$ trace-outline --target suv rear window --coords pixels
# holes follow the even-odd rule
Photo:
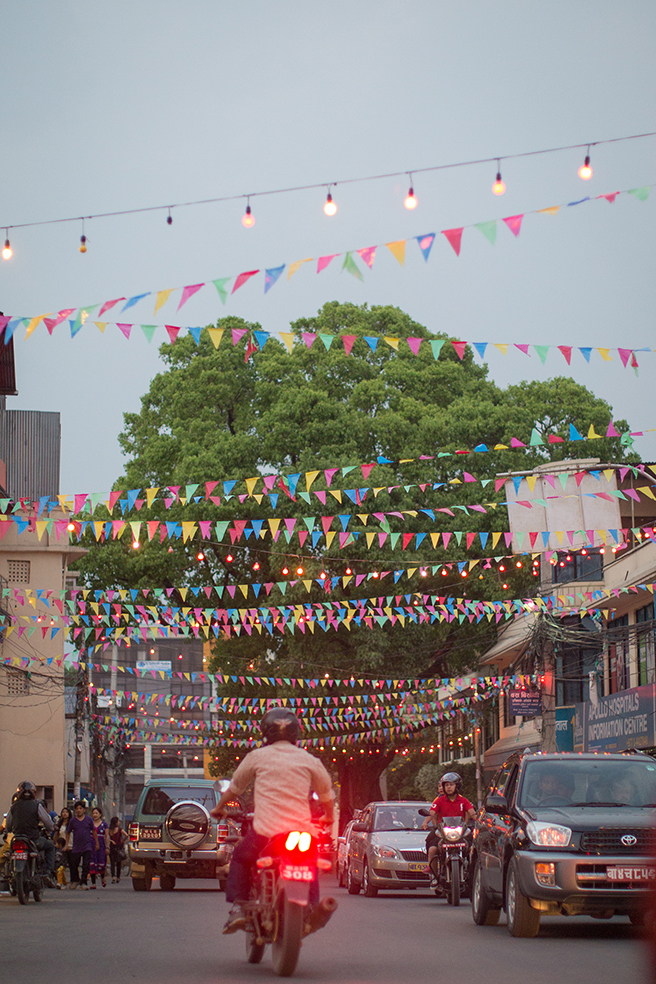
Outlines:
[[[213,789],[205,787],[201,788],[167,787],[151,787],[147,793],[141,812],[145,816],[154,816],[166,814],[170,808],[179,802],[191,800],[202,805],[209,811],[216,805],[216,797]]]
[[[634,758],[621,761],[601,758],[595,760],[537,761],[527,762],[518,802],[521,807],[528,808],[539,806],[626,806],[643,807],[656,805],[656,762],[648,758],[641,762]]]

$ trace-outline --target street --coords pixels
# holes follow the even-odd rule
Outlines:
[[[475,927],[468,902],[455,909],[428,893],[382,894],[373,899],[349,896],[330,875],[323,880],[322,895],[334,894],[340,906],[329,925],[305,941],[294,979],[329,984],[433,984],[442,980],[455,984],[505,984],[522,979],[531,984],[579,984],[590,981],[599,984],[648,984],[642,941],[627,919],[545,919],[537,940],[512,939],[507,932],[503,915],[498,927]],[[0,897],[2,979],[13,984],[51,984],[56,978],[113,984],[136,980],[144,984],[212,984],[274,980],[269,951],[260,965],[250,965],[245,961],[244,934],[220,935],[229,906],[212,881],[181,881],[173,892],[162,892],[156,879],[149,893],[134,893],[129,879],[90,892],[46,890],[43,903],[22,906],[12,897]]]

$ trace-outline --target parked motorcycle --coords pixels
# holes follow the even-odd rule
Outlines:
[[[12,838],[9,855],[6,865],[6,874],[11,894],[17,896],[20,903],[26,904],[31,892],[35,902],[41,902],[41,895],[44,885],[44,860],[40,854],[35,843],[28,839],[17,835]]]
[[[460,817],[446,817],[435,827],[439,838],[438,853],[430,862],[431,871],[437,882],[437,890],[445,895],[450,905],[459,906],[461,898],[469,895],[469,864],[470,844],[467,838],[468,824]],[[426,816],[430,815],[428,810],[420,809],[419,814]]]
[[[293,831],[271,839],[257,860],[250,900],[242,905],[246,921],[246,950],[248,963],[258,963],[262,960],[266,945],[271,943],[274,972],[279,976],[291,976],[296,967],[303,938],[326,925],[337,907],[336,899],[327,896],[312,908],[309,903],[311,886],[318,880],[318,870],[329,870],[331,862],[319,856],[317,838],[306,832]]]

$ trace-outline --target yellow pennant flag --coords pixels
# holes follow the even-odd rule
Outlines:
[[[358,519],[366,526],[368,521],[369,515],[370,514],[356,514]]]
[[[508,343],[494,343],[494,347],[495,347],[500,351],[503,356],[507,355]]]
[[[104,522],[93,522],[94,533],[96,540],[99,540],[104,528]]]
[[[371,549],[370,548],[375,538],[376,534],[375,532],[366,532],[366,537],[367,549]]]
[[[609,356],[610,349],[606,348],[597,348],[597,350],[601,356],[604,361],[613,361],[612,357]]]
[[[560,206],[549,207],[544,209],[538,210],[536,214],[542,214],[555,215],[559,212]]]
[[[396,241],[385,244],[400,265],[404,265],[405,260],[406,240],[399,240],[401,241]]]
[[[430,537],[433,548],[436,548],[439,542],[440,536],[440,532],[431,532]]]
[[[288,269],[288,273],[287,280],[291,279],[294,273],[304,264],[308,262],[311,262],[313,258],[307,258],[291,263]]]
[[[239,584],[238,586],[244,597],[245,598],[247,598],[248,594],[248,584]]]
[[[101,333],[104,333],[107,323],[108,322],[104,322],[96,321],[94,323]]]
[[[25,339],[29,338],[30,336],[43,319],[50,316],[52,312],[47,313],[42,315],[31,319],[31,320],[26,330]]]
[[[492,535],[492,543],[493,549],[496,547],[503,533],[499,532],[493,532]]]
[[[532,493],[539,476],[535,475],[527,476],[526,480],[529,487],[530,492]]]
[[[132,529],[133,542],[139,542],[139,538],[141,526],[141,522],[135,521],[131,521],[130,523],[131,531]]]
[[[342,500],[342,497],[341,490],[337,490],[329,489],[329,493],[341,504]]]
[[[293,349],[293,333],[289,332],[279,332],[278,334],[285,345],[289,353],[291,353]]]
[[[168,299],[170,295],[176,288],[170,288],[172,289],[161,290],[157,292],[155,308],[154,309],[154,315],[156,315],[159,309],[165,304]]]
[[[185,542],[194,536],[197,528],[197,524],[193,521],[183,521],[182,524],[183,538],[183,542]]]
[[[224,329],[214,328],[208,328],[209,335],[215,348],[218,348],[224,333]]]
[[[609,468],[603,471],[604,476],[606,477],[607,481],[610,481],[611,477],[615,474],[615,469]]]
[[[45,520],[47,521],[36,521],[36,528],[38,540],[41,540],[43,533],[47,530],[48,524],[52,521]]]
[[[306,489],[309,492],[312,485],[314,481],[318,476],[320,470],[316,470],[305,473]]]
[[[588,431],[587,438],[588,440],[597,439],[602,439],[603,435],[600,435],[595,432],[594,426],[595,425],[591,424]]]
[[[278,517],[278,519],[273,518],[269,518],[268,521],[272,536],[276,537],[275,536],[281,521]]]
[[[326,544],[327,548],[329,548],[333,540],[336,535],[336,531],[328,531],[326,534]]]
[[[153,488],[149,488],[145,490],[147,505],[150,509],[159,490],[159,487],[155,487]]]
[[[399,345],[399,338],[384,336],[383,340],[395,350],[398,351]]]
[[[255,487],[259,479],[259,476],[246,479],[245,482],[247,489],[248,496],[252,496]]]

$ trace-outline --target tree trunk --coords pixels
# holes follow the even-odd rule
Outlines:
[[[380,783],[380,776],[387,766],[394,758],[394,748],[383,754],[375,755],[354,755],[352,761],[345,756],[345,761],[338,761],[338,771],[340,787],[340,808],[339,825],[340,833],[353,817],[355,811],[364,807],[370,802],[382,799]]]

